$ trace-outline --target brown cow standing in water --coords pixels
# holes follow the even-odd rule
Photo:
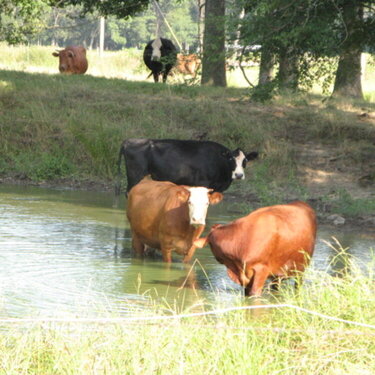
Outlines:
[[[60,73],[73,74],[84,74],[87,70],[88,66],[88,62],[86,56],[86,48],[79,46],[67,46],[64,50],[53,52],[52,55],[59,58],[59,69]]]
[[[251,295],[260,296],[267,277],[282,278],[290,276],[298,277],[309,262],[309,258],[313,254],[317,229],[315,212],[307,203],[297,201],[289,204],[265,207],[254,211],[247,216],[236,220],[226,225],[214,225],[207,237],[198,239],[193,243],[198,247],[204,247],[208,242],[217,261],[225,265],[229,276],[232,280],[245,288],[245,295]]]
[[[193,76],[194,77],[195,77],[200,66],[201,62],[200,58],[195,54],[192,54],[184,55],[180,53],[178,54],[177,55],[177,59],[176,68],[180,73],[188,75],[188,74]]]
[[[209,204],[219,203],[223,199],[223,194],[204,187],[193,187],[178,185],[170,182],[154,181],[148,175],[130,190],[128,197],[127,210],[127,216],[131,227],[133,248],[139,255],[143,254],[147,246],[161,250],[164,261],[169,263],[172,259],[171,254],[173,250],[184,257],[184,262],[188,262],[194,254],[196,248],[193,244],[194,240],[198,239],[205,227],[205,221]]]

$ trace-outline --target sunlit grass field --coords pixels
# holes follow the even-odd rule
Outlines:
[[[153,81],[152,77],[147,78],[150,72],[143,63],[143,51],[135,49],[130,49],[119,51],[105,51],[100,58],[98,51],[94,50],[87,51],[87,56],[89,63],[89,67],[86,74],[100,77],[113,78],[117,78],[136,81]],[[13,47],[2,43],[0,46],[1,55],[0,62],[0,69],[15,70],[36,73],[58,74],[58,58],[51,56],[55,49],[54,47],[38,46],[19,46]],[[247,84],[240,69],[227,71],[228,86],[236,87],[245,87],[249,84]],[[167,80],[171,83],[186,83],[191,84],[196,81],[189,75],[183,76],[177,72]],[[255,84],[257,77],[257,67],[245,69],[248,76]]]
[[[97,50],[88,50],[87,55],[89,63],[87,74],[100,77],[115,78],[138,81],[145,81],[149,74],[148,70],[144,65],[142,56],[143,51],[134,48],[120,51],[105,51],[101,57]],[[9,46],[4,43],[0,43],[0,49],[1,53],[0,62],[0,69],[17,70],[28,72],[58,74],[58,58],[51,56],[56,47],[40,46]],[[362,83],[365,98],[370,101],[375,102],[375,57],[366,54],[364,58],[366,62],[366,67],[363,76]],[[242,71],[238,67],[234,69],[227,70],[227,83],[229,87],[250,87],[246,79],[245,79]],[[183,76],[177,72],[173,76],[169,78],[170,83],[180,84],[185,83],[189,84],[198,83],[199,79],[194,80],[191,76]],[[258,78],[258,66],[254,66],[245,68],[245,73],[248,80],[255,85]],[[318,86],[313,88],[314,93],[320,93],[321,89]],[[153,77],[149,77],[147,80],[151,82]]]

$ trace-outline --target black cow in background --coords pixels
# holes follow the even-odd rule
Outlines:
[[[246,154],[239,148],[233,151],[218,143],[210,141],[180,140],[168,139],[138,139],[134,138],[123,141],[120,149],[118,163],[118,179],[116,189],[116,194],[120,194],[121,162],[123,157],[125,161],[127,178],[127,192],[145,176],[150,175],[152,179],[162,181],[170,181],[178,185],[199,186],[207,187],[219,192],[228,189],[233,180],[244,179],[246,163],[258,157],[258,152],[251,152]]]
[[[164,75],[163,76],[163,82],[165,83],[167,79],[168,74],[175,64],[177,60],[177,50],[171,40],[162,38],[159,37],[151,41],[146,45],[143,56],[144,62],[151,71],[150,75],[152,74],[155,82],[158,82],[160,74]]]

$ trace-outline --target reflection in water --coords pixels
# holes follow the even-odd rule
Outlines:
[[[148,296],[164,301],[176,310],[191,306],[204,299],[210,303],[217,300],[219,291],[221,304],[234,302],[242,290],[227,277],[225,267],[216,261],[208,248],[197,250],[193,261],[189,264],[183,264],[179,256],[174,254],[174,262],[170,265],[163,263],[160,252],[144,258],[136,258],[131,251],[131,235],[125,216],[123,199],[117,208],[113,208],[113,194],[103,193],[57,190],[26,187],[0,186],[0,316],[77,316],[118,315],[129,314],[148,303]],[[344,262],[344,254],[337,257],[335,251],[321,240],[332,241],[331,235],[336,235],[343,247],[348,247],[345,256],[358,258],[365,263],[370,260],[369,248],[374,244],[374,238],[365,238],[335,231],[320,229],[312,266],[320,270],[342,269]],[[227,205],[223,202],[209,209],[208,228],[215,223],[225,223],[242,215],[237,212],[229,212]]]

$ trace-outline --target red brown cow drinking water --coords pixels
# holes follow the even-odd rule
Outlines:
[[[227,273],[232,280],[245,288],[245,295],[261,295],[266,279],[271,276],[281,278],[292,276],[296,276],[303,271],[313,253],[316,235],[316,218],[314,210],[306,203],[297,201],[292,203],[261,208],[251,213],[247,216],[236,220],[226,225],[214,225],[207,237],[198,239],[193,243],[198,247],[204,247],[208,242],[216,259],[227,267]]]
[[[152,248],[161,249],[164,262],[171,262],[171,254],[173,250],[184,257],[184,262],[189,262],[197,247],[193,245],[194,240],[198,239],[204,229],[208,205],[220,202],[223,198],[222,194],[203,187],[192,187],[176,185],[170,182],[153,181],[147,176],[130,190],[128,197],[127,214],[132,233],[132,245],[137,254],[143,255],[146,245]]]
[[[87,70],[88,66],[88,62],[86,56],[86,48],[79,46],[67,46],[64,50],[53,52],[52,55],[59,58],[59,69],[60,73],[73,74],[84,74]]]

